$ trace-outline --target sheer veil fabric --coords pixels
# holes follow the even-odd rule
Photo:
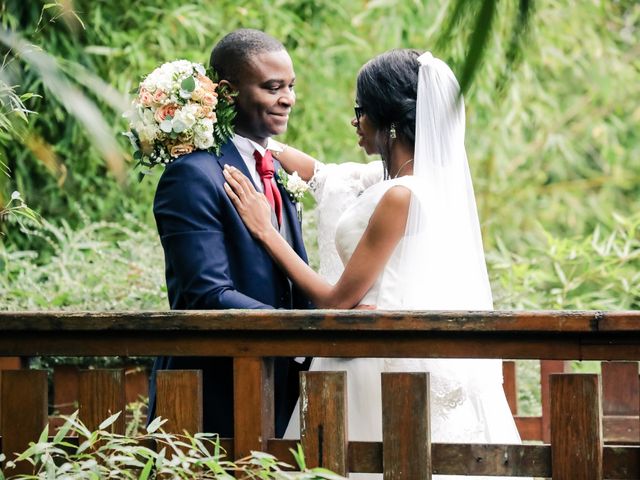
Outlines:
[[[492,310],[492,296],[485,261],[474,193],[464,144],[465,130],[465,116],[463,99],[459,94],[459,85],[449,66],[428,52],[419,57],[420,64],[417,95],[416,134],[413,175],[407,184],[413,191],[400,265],[403,298],[400,304],[412,309],[439,310]]]

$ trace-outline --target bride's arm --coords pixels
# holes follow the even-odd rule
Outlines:
[[[286,172],[290,174],[296,171],[303,180],[308,182],[314,176],[317,160],[305,153],[295,148],[270,139],[270,142],[274,143],[281,151],[272,150],[273,156],[279,161]]]
[[[367,227],[341,277],[335,285],[329,284],[298,257],[296,253],[273,227],[271,223],[271,208],[263,195],[257,192],[246,178],[236,169],[226,166],[225,175],[227,182],[225,189],[249,230],[264,246],[277,263],[284,269],[291,280],[308,295],[318,308],[354,308],[374,284],[404,233],[407,220],[411,194],[405,187],[392,187],[382,198],[372,216]]]

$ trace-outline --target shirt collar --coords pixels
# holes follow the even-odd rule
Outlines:
[[[279,143],[269,138],[267,140],[267,145],[266,149],[257,143],[250,139],[234,133],[234,135],[232,140],[241,155],[244,156],[253,157],[253,153],[256,149],[263,157],[267,149],[272,151],[279,152],[283,150]]]

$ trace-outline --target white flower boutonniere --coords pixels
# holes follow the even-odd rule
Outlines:
[[[293,202],[295,203],[297,215],[300,222],[302,221],[302,205],[301,201],[305,194],[309,189],[309,184],[300,178],[300,177],[296,171],[289,175],[281,167],[277,173],[277,180],[284,188]]]

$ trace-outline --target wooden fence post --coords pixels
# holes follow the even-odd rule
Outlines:
[[[503,360],[502,364],[503,378],[503,387],[507,401],[513,416],[517,415],[518,411],[517,400],[517,387],[516,366],[516,362],[512,360]]]
[[[551,437],[551,419],[550,415],[551,407],[550,382],[550,376],[553,374],[565,372],[565,361],[549,360],[540,360],[540,367],[541,398],[542,420],[542,441],[545,443],[550,443]]]
[[[327,468],[343,476],[348,475],[348,427],[347,404],[347,383],[346,372],[301,372],[300,410],[301,440],[307,466]]]
[[[62,415],[70,415],[78,408],[79,382],[80,373],[78,367],[74,365],[55,365],[53,368],[53,384],[54,408]]]
[[[167,433],[182,434],[184,430],[193,435],[203,430],[203,379],[201,370],[159,370],[156,377],[157,393],[157,402],[156,415],[168,420],[162,427]]]
[[[640,383],[638,379],[638,362],[601,362],[602,377],[603,415],[621,415],[625,416],[638,415],[639,411],[638,406],[640,399]]]
[[[273,358],[247,357],[236,357],[233,364],[234,374],[234,457],[238,459],[250,455],[251,450],[266,451],[268,439],[274,436],[275,430],[273,369],[274,365]]]
[[[121,415],[110,428],[113,433],[124,434],[126,425],[125,419],[126,411],[124,388],[124,375],[122,369],[102,369],[98,370],[82,370],[79,374],[78,392],[79,412],[79,419],[93,432],[105,419],[119,411]]]
[[[593,374],[555,374],[550,377],[551,405],[551,437],[552,459],[552,475],[554,480],[603,480],[603,446],[601,393],[598,376]]]
[[[28,446],[29,442],[36,442],[47,424],[47,405],[48,401],[47,382],[47,372],[36,370],[4,370],[0,382],[1,411],[0,432],[2,436],[2,449],[8,460],[15,460],[14,454],[24,451]],[[32,473],[33,469],[31,465],[23,461],[16,465],[16,468],[6,472],[7,476],[11,475]]]
[[[423,479],[428,480],[432,479],[429,398],[429,373],[382,373],[382,406],[383,448],[383,480],[408,480]]]

